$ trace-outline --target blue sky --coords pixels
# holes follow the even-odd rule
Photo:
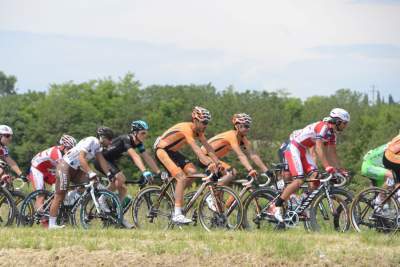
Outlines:
[[[232,84],[238,90],[268,90],[285,89],[293,95],[304,98],[311,95],[328,95],[341,88],[350,88],[368,93],[372,84],[384,95],[391,94],[400,101],[400,34],[398,30],[400,23],[400,1],[346,0],[328,1],[277,1],[255,0],[243,1],[179,0],[161,1],[152,0],[144,1],[99,1],[0,0],[0,70],[17,76],[20,90],[46,90],[50,83],[59,83],[72,80],[78,82],[109,76],[117,78],[132,71],[143,85],[164,84],[211,83],[221,90]]]

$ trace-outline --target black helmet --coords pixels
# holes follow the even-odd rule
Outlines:
[[[98,138],[103,137],[108,139],[112,139],[114,134],[113,133],[112,129],[108,127],[102,126],[97,129],[97,136]]]

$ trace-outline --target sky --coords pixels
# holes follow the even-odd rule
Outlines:
[[[83,1],[25,0],[0,0],[0,70],[18,77],[17,87],[21,93],[28,90],[44,91],[48,89],[50,84],[70,81],[81,82],[110,76],[116,79],[131,71],[143,86],[155,84],[212,84],[220,91],[231,85],[238,91],[251,90],[273,90],[284,89],[294,96],[304,98],[314,95],[330,95],[342,87],[369,93],[373,85],[384,95],[392,94],[396,101],[400,100],[400,0],[305,0],[301,1],[237,0],[148,0],[144,1],[128,0],[87,0]]]

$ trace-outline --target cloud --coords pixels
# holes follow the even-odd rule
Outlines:
[[[355,56],[359,55],[371,58],[382,58],[393,59],[400,58],[400,45],[384,44],[356,44],[352,45],[347,45],[325,46],[320,46],[310,49],[310,51],[314,51],[321,54],[326,55],[349,56]]]

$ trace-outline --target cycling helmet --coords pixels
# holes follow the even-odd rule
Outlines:
[[[108,127],[102,126],[97,129],[97,136],[98,138],[103,137],[108,139],[112,139],[114,134],[113,133],[112,129]]]
[[[232,118],[232,122],[234,125],[239,124],[250,124],[252,123],[252,119],[251,118],[248,114],[244,113],[237,113],[239,114],[234,114]]]
[[[13,135],[13,131],[12,130],[9,126],[5,125],[0,125],[0,135],[4,134],[8,134]]]
[[[348,122],[350,121],[350,117],[349,113],[345,110],[340,108],[336,108],[332,109],[329,116],[334,119],[337,119],[341,121]]]
[[[210,112],[207,109],[197,106],[193,108],[192,113],[192,119],[196,119],[200,121],[201,122],[207,121],[207,122],[211,120],[211,116]]]
[[[0,168],[3,169],[7,167],[7,164],[4,160],[0,159]]]
[[[136,121],[132,121],[131,126],[131,132],[139,131],[144,130],[149,130],[149,126],[148,125],[145,121],[141,120],[134,120]]]
[[[59,144],[64,146],[65,147],[69,148],[73,148],[76,144],[77,143],[75,138],[69,135],[64,134],[64,136],[63,134],[59,141]]]

